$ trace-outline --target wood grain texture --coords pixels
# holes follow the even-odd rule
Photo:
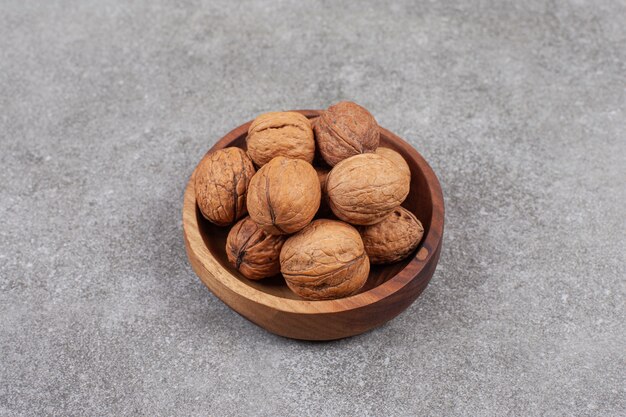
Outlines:
[[[228,229],[216,226],[205,220],[199,212],[195,199],[193,174],[188,183],[183,202],[183,228],[187,254],[192,267],[204,284],[219,298],[239,314],[272,333],[291,338],[307,340],[333,340],[360,334],[385,323],[406,309],[422,292],[428,284],[435,270],[440,255],[444,225],[444,203],[439,181],[430,167],[420,154],[406,142],[382,127],[380,144],[398,152],[407,160],[412,174],[410,192],[402,206],[416,215],[424,227],[424,238],[413,254],[403,261],[389,265],[372,266],[367,283],[358,294],[338,300],[316,301],[303,300],[288,289],[282,277],[278,276],[259,281],[248,280],[229,265],[224,248]],[[237,146],[245,149],[245,137],[251,121],[225,135],[209,152],[229,146]],[[309,118],[316,117],[320,111],[310,110],[298,111]]]

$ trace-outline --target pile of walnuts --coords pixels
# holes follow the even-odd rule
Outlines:
[[[371,264],[395,263],[413,252],[423,236],[423,228],[419,220],[401,205],[409,193],[411,173],[408,165],[400,154],[388,148],[379,147],[380,131],[376,120],[366,109],[352,102],[341,102],[330,107],[312,121],[296,112],[271,112],[258,117],[250,124],[246,141],[247,151],[233,146],[207,154],[195,172],[195,190],[198,207],[205,218],[219,226],[234,225],[227,236],[226,253],[230,263],[247,278],[257,280],[281,273],[290,289],[303,298],[313,300],[341,298],[358,292],[367,280]]]

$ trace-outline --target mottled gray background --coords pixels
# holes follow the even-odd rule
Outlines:
[[[381,2],[55,1],[1,0],[0,5],[0,409],[1,416],[206,416],[362,416],[626,415],[625,301],[626,205],[626,3],[622,1],[572,1]],[[432,283],[413,306],[387,325],[368,334],[333,343],[304,343],[273,336],[232,312],[203,286],[187,264],[182,238],[181,207],[185,182],[203,153],[226,132],[263,111],[297,108],[320,108],[346,98],[368,107],[381,124],[409,140],[426,157],[441,180],[447,206],[444,251]]]

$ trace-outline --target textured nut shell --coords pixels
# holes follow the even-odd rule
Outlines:
[[[369,273],[369,260],[364,248],[361,238],[357,230],[348,224],[339,221],[320,219],[313,222],[299,233],[289,238],[285,243],[280,255],[281,271],[289,287],[297,294],[306,299],[316,300],[340,298],[354,294],[365,284]]]
[[[318,176],[319,181],[320,183],[322,194],[325,193],[326,189],[326,183],[328,175],[330,171],[329,169],[321,167],[314,167],[315,170]]]
[[[378,147],[375,153],[388,159],[393,162],[396,166],[404,172],[410,177],[411,174],[409,166],[406,161],[402,156],[402,155],[395,151],[391,149],[383,147]]]
[[[316,216],[321,217],[327,217],[333,214],[330,208],[328,196],[326,189],[326,183],[328,175],[330,171],[329,169],[321,167],[315,167],[320,183],[321,191],[321,197],[320,206]]]
[[[374,225],[361,227],[360,232],[363,240],[364,246],[372,264],[393,263],[401,260],[405,258],[415,250],[423,236],[424,230],[420,221],[410,212],[402,207],[398,207],[380,222]]]
[[[332,211],[340,219],[356,225],[368,225],[378,223],[404,201],[408,194],[410,186],[410,178],[389,160],[377,154],[363,154],[352,157],[341,162],[331,170],[326,185]]]
[[[264,231],[248,216],[236,223],[230,231],[227,237],[226,246],[226,251],[229,262],[246,277],[253,280],[257,280],[275,275],[280,272],[280,266],[279,255],[286,237],[279,235],[272,235],[268,234]]]
[[[380,136],[378,124],[372,115],[364,108],[352,102],[340,102],[330,107],[319,116],[314,124],[315,135],[320,152],[325,161],[332,166],[347,158],[358,154],[375,152],[379,144]]]
[[[248,130],[247,143],[247,150],[250,157],[258,166],[262,166],[277,156],[301,159],[311,163],[315,154],[315,143],[314,136],[310,121],[304,115],[294,112],[271,112],[259,116],[253,121]]]
[[[255,169],[249,157],[241,148],[229,147],[207,154],[197,167],[195,174],[195,190],[197,203],[203,216],[210,221],[220,226],[230,225],[246,214],[246,196],[249,183],[255,173]]]
[[[320,185],[316,171],[309,163],[299,159],[291,159],[283,157],[276,157],[260,169],[250,182],[247,198],[248,209],[250,216],[262,229],[271,234],[289,234],[299,231],[311,221],[319,208],[321,195]]]

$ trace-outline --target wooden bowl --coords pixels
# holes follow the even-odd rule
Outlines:
[[[360,334],[383,324],[405,310],[423,291],[432,277],[440,255],[444,222],[444,204],[439,181],[430,167],[420,154],[406,142],[387,130],[381,128],[381,145],[396,150],[407,160],[412,174],[410,192],[403,206],[413,212],[424,226],[424,237],[413,255],[398,263],[372,267],[366,285],[358,294],[342,299],[322,301],[309,301],[301,299],[288,288],[281,276],[255,281],[248,280],[229,264],[225,251],[225,241],[230,227],[218,227],[203,218],[196,204],[194,188],[194,173],[190,178],[184,195],[183,226],[187,254],[193,269],[207,287],[226,304],[245,318],[273,333],[290,338],[309,340],[334,340]],[[209,152],[231,146],[244,148],[249,122],[230,132],[215,144]],[[318,116],[320,111],[304,110],[299,112],[310,118]]]

